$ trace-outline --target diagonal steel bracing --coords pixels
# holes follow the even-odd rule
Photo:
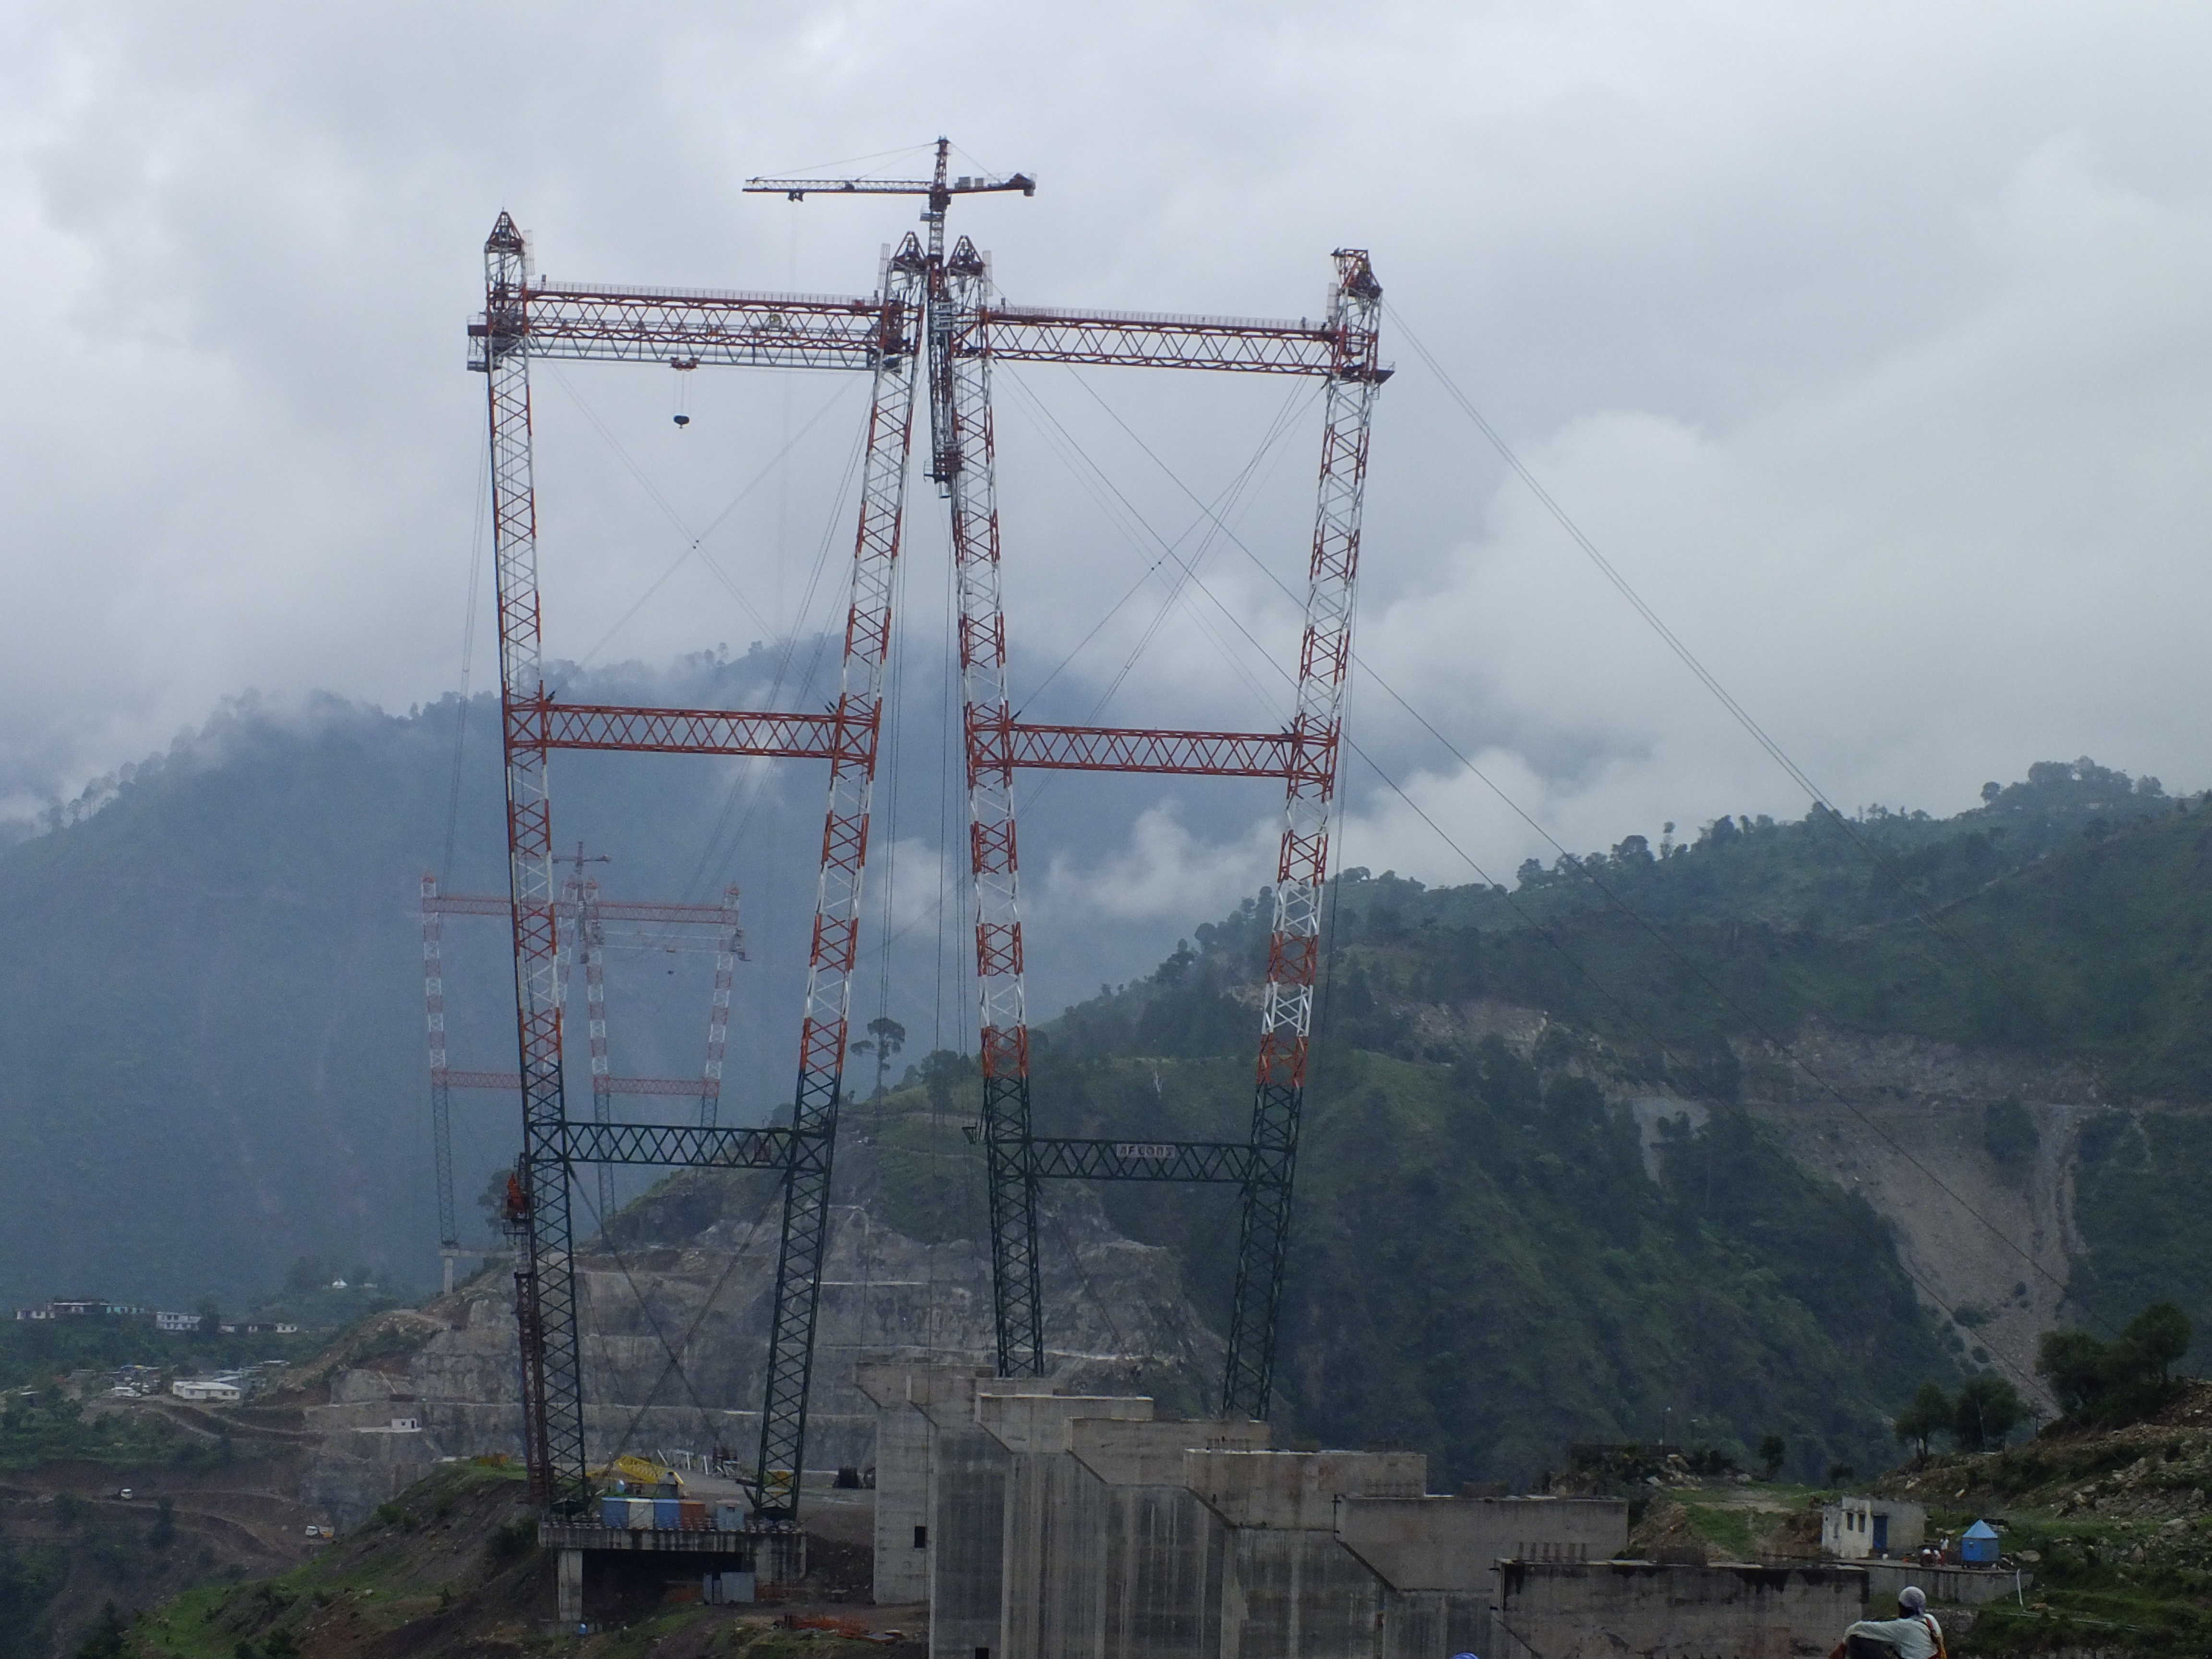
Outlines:
[[[754,182],[784,193],[926,194],[927,251],[909,234],[870,298],[608,288],[533,281],[520,234],[503,214],[487,246],[487,308],[471,336],[489,398],[519,1036],[525,1122],[518,1309],[526,1351],[526,1413],[534,1498],[556,1510],[586,1500],[568,1186],[578,1162],[641,1162],[781,1170],[784,1203],[755,1502],[770,1523],[795,1516],[859,917],[915,396],[926,373],[932,405],[931,472],[950,503],[958,597],[998,1353],[1002,1371],[1040,1370],[1045,1349],[1036,1253],[1037,1183],[1049,1178],[1233,1182],[1243,1200],[1224,1410],[1262,1416],[1268,1403],[1307,1058],[1373,394],[1389,373],[1376,359],[1376,285],[1364,252],[1340,251],[1330,314],[1320,322],[1056,310],[1001,303],[971,242],[945,252],[945,210],[957,193],[1035,189],[1027,178],[949,180],[942,142],[932,180]],[[1320,376],[1328,388],[1321,492],[1293,719],[1279,733],[1109,728],[1019,723],[1010,714],[989,392],[992,359]],[[543,684],[530,461],[528,361],[533,357],[867,371],[874,384],[840,697],[827,711],[755,712],[560,704]],[[554,890],[546,760],[556,749],[761,756],[825,760],[831,774],[793,1119],[787,1129],[717,1131],[705,1087],[699,1127],[569,1122],[560,1095],[557,966],[562,901]],[[1032,1134],[1012,779],[1019,769],[1281,778],[1287,796],[1252,1126],[1243,1144],[1047,1139]]]
[[[978,974],[983,988],[984,1146],[989,1162],[998,1346],[1002,1371],[1042,1370],[1044,1358],[1035,1244],[1036,1183],[1045,1178],[1234,1181],[1242,1191],[1238,1262],[1221,1407],[1224,1415],[1263,1418],[1269,1408],[1318,960],[1320,897],[1325,883],[1352,618],[1368,435],[1375,393],[1389,373],[1376,360],[1376,319],[1381,291],[1364,252],[1340,250],[1329,317],[1319,325],[1196,317],[1060,312],[1007,307],[993,300],[983,264],[963,239],[948,268],[947,303],[932,317],[933,385],[942,384],[939,468],[953,497],[956,556],[963,559],[962,660],[971,678],[966,726],[976,886]],[[1035,726],[1013,721],[1005,694],[1006,622],[998,603],[999,528],[995,512],[963,508],[963,480],[979,466],[988,492],[988,367],[994,359],[1324,376],[1327,403],[1319,497],[1292,724],[1281,734]],[[1042,1140],[1030,1133],[1027,1031],[1021,1019],[1022,939],[1014,900],[1016,845],[1011,779],[1018,769],[1283,778],[1286,797],[1249,1139],[1233,1159],[1218,1144]],[[1158,1157],[1126,1157],[1133,1145],[1147,1145]]]
[[[783,1220],[755,1504],[767,1520],[790,1519],[795,1508],[852,970],[854,967],[916,368],[923,261],[915,239],[888,266],[884,291],[869,300],[612,289],[534,282],[521,234],[502,213],[486,246],[486,310],[471,331],[472,367],[487,374],[519,1047],[525,1133],[512,1218],[521,1242],[516,1303],[524,1351],[525,1436],[532,1499],[551,1513],[576,1512],[588,1503],[570,1184],[578,1162],[680,1160],[706,1167],[777,1167],[783,1174]],[[824,714],[559,705],[543,680],[528,368],[532,356],[840,368],[869,372],[874,388],[840,700]],[[714,1129],[734,944],[720,954],[707,1074],[696,1086],[702,1121],[689,1139],[667,1128],[569,1121],[561,1081],[560,927],[564,916],[586,933],[619,907],[562,896],[554,887],[548,760],[561,747],[826,759],[831,775],[793,1124],[772,1135]],[[618,1091],[595,1044],[597,1094]],[[440,1097],[453,1079],[439,1066]]]
[[[1036,1249],[1037,1182],[1052,1176],[1152,1179],[1094,1143],[1039,1140],[1032,1135],[1013,777],[1018,768],[1285,779],[1286,804],[1251,1128],[1243,1158],[1234,1165],[1243,1198],[1237,1283],[1223,1398],[1224,1412],[1264,1416],[1269,1400],[1318,951],[1318,901],[1326,871],[1373,394],[1390,372],[1376,357],[1378,287],[1364,252],[1340,249],[1328,316],[1317,321],[1073,310],[1011,305],[994,294],[985,262],[965,237],[945,256],[945,211],[957,194],[1036,188],[1029,177],[950,179],[947,141],[939,139],[932,179],[751,179],[748,189],[789,195],[926,195],[929,240],[927,299],[933,477],[949,501],[957,584],[983,1090],[981,1134],[988,1170],[997,1356],[1002,1373],[1041,1371],[1045,1351]],[[1328,386],[1321,488],[1293,723],[1281,734],[1031,726],[1013,720],[1006,690],[1007,634],[1000,593],[989,386],[992,360],[1313,375]],[[1190,1179],[1230,1179],[1219,1148],[1195,1147],[1167,1161]]]

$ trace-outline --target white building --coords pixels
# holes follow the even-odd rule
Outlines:
[[[202,1322],[199,1314],[156,1310],[153,1316],[155,1329],[172,1334],[189,1334],[198,1332]]]
[[[1843,1560],[1905,1555],[1921,1547],[1926,1537],[1926,1506],[1918,1503],[1876,1498],[1847,1496],[1824,1508],[1822,1520],[1822,1553],[1827,1559]]]
[[[181,1400],[216,1403],[236,1403],[242,1400],[245,1392],[238,1382],[225,1378],[179,1379],[171,1384],[171,1393]]]

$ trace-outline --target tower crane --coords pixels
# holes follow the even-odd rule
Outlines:
[[[1225,1415],[1264,1417],[1268,1409],[1319,956],[1320,907],[1327,872],[1373,398],[1390,372],[1376,356],[1381,289],[1364,251],[1339,249],[1330,311],[1324,325],[1066,313],[1005,307],[993,289],[987,264],[965,236],[945,255],[945,213],[956,194],[1036,190],[1030,175],[948,179],[949,141],[939,139],[932,180],[749,179],[746,190],[787,195],[926,194],[929,242],[924,281],[934,481],[950,504],[957,592],[983,1093],[981,1138],[987,1158],[998,1369],[1005,1375],[1042,1375],[1047,1362],[1037,1247],[1038,1185],[1042,1178],[1231,1180],[1242,1188],[1238,1263],[1220,1408]],[[989,380],[994,359],[1318,374],[1328,385],[1319,499],[1293,713],[1286,731],[1268,734],[1018,726],[1010,703]],[[1253,1109],[1244,1144],[1042,1140],[1032,1133],[1013,774],[1023,764],[1075,770],[1281,776],[1287,784]]]
[[[512,217],[501,212],[486,243],[486,309],[471,328],[472,368],[486,374],[524,1141],[514,1200],[526,1451],[533,1499],[552,1515],[575,1515],[589,1500],[569,1186],[576,1164],[611,1162],[778,1171],[783,1212],[753,1504],[762,1529],[794,1528],[842,1083],[918,368],[930,389],[932,477],[950,504],[957,576],[998,1362],[1009,1375],[1042,1371],[1045,1352],[1036,1244],[1038,1183],[1054,1178],[1230,1182],[1242,1190],[1243,1218],[1223,1410],[1260,1417],[1267,1408],[1314,997],[1373,398],[1389,372],[1376,355],[1380,287],[1364,251],[1338,249],[1330,311],[1321,323],[1018,307],[1000,301],[969,239],[945,249],[946,213],[955,196],[1035,191],[1030,176],[952,178],[942,139],[930,180],[755,179],[746,188],[787,196],[924,195],[927,245],[909,232],[885,264],[878,292],[860,297],[594,287],[541,279]],[[1153,730],[1021,723],[1009,703],[988,384],[994,360],[1315,376],[1326,385],[1326,416],[1296,699],[1287,726],[1275,732]],[[564,703],[543,677],[528,369],[533,358],[842,370],[872,380],[840,693],[826,711],[751,711]],[[549,763],[554,751],[575,749],[823,760],[830,774],[793,1111],[787,1127],[598,1124],[567,1115],[560,1066],[562,900],[554,885]],[[1243,1142],[1175,1144],[1055,1139],[1032,1134],[1012,780],[1019,768],[1280,779],[1286,796],[1250,1131]]]

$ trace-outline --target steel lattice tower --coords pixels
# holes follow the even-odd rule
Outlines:
[[[720,906],[604,900],[594,890],[586,903],[573,884],[555,909],[583,938],[596,1123],[612,1122],[611,1096],[696,1097],[702,1127],[714,1126],[722,1081],[735,963],[744,951],[738,887],[730,886]],[[608,1062],[602,961],[605,921],[713,928],[715,964],[702,1075],[698,1080],[615,1077]],[[448,1060],[442,941],[443,921],[447,915],[510,916],[507,897],[441,893],[435,875],[426,873],[421,880],[421,920],[434,1167],[444,1291],[453,1291],[455,1261],[470,1252],[459,1243],[453,1188],[450,1097],[454,1089],[520,1093],[519,1073],[452,1068]],[[612,1212],[611,1165],[601,1165],[601,1220]]]
[[[1045,1342],[1036,1249],[1037,1183],[1053,1178],[1232,1182],[1242,1189],[1244,1213],[1224,1409],[1261,1416],[1268,1397],[1311,1018],[1372,398],[1389,372],[1376,359],[1379,291],[1364,252],[1340,251],[1331,313],[1322,324],[1012,307],[999,302],[971,242],[945,252],[946,210],[955,195],[1035,190],[1027,177],[951,179],[943,140],[929,180],[752,180],[751,191],[926,196],[927,246],[909,234],[870,298],[581,288],[537,281],[512,220],[502,213],[486,246],[487,298],[473,363],[488,377],[519,1034],[525,1126],[518,1298],[532,1496],[550,1510],[574,1510],[587,1498],[568,1189],[573,1165],[607,1161],[779,1170],[783,1212],[755,1503],[767,1523],[794,1518],[876,761],[915,392],[927,375],[932,423],[930,471],[950,505],[957,574],[998,1353],[1007,1373],[1042,1370]],[[1178,731],[1026,724],[1011,714],[988,382],[994,360],[1183,368],[1321,377],[1328,383],[1328,418],[1295,714],[1284,732]],[[861,370],[873,380],[840,697],[823,714],[563,705],[548,695],[541,676],[527,366],[532,357]],[[826,760],[831,774],[793,1115],[789,1127],[744,1130],[571,1121],[561,1096],[558,902],[553,886],[547,760],[559,748]],[[1246,1142],[1167,1144],[1042,1139],[1032,1134],[1012,776],[1018,768],[1285,779],[1288,792],[1252,1127]]]

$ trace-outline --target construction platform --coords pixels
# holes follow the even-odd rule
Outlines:
[[[702,1558],[702,1567],[715,1560],[738,1571],[752,1573],[761,1587],[793,1583],[805,1576],[806,1565],[805,1534],[783,1525],[735,1529],[618,1528],[597,1524],[540,1521],[538,1529],[539,1547],[556,1553],[557,1620],[565,1627],[582,1622],[584,1576],[587,1556],[593,1553],[632,1555],[653,1553]]]

